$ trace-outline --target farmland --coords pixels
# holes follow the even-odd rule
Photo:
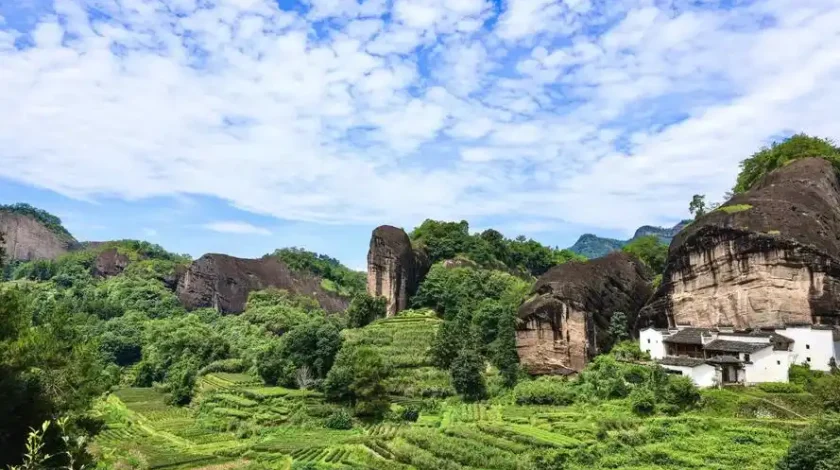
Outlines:
[[[201,377],[197,395],[189,407],[167,406],[164,395],[153,388],[120,388],[98,404],[97,410],[108,424],[94,443],[103,460],[116,468],[182,469],[301,468],[415,469],[420,470],[460,469],[599,468],[646,469],[730,469],[758,470],[772,468],[788,448],[792,436],[808,424],[809,408],[807,397],[738,389],[705,392],[698,408],[678,414],[656,413],[645,418],[633,413],[628,399],[595,401],[564,406],[517,405],[513,392],[499,393],[480,403],[465,403],[452,392],[447,378],[425,363],[425,348],[439,321],[421,316],[378,321],[362,329],[350,330],[346,341],[373,344],[392,358],[397,380],[391,383],[392,411],[384,420],[365,421],[354,418],[350,429],[329,429],[326,419],[340,408],[313,391],[264,386],[258,378],[243,374],[210,373]],[[420,410],[416,421],[402,419],[398,411],[412,406]]]

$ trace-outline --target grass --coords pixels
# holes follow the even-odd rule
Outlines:
[[[747,204],[732,204],[734,205],[723,206],[718,209],[719,210],[729,214],[746,211],[752,208],[754,206]]]

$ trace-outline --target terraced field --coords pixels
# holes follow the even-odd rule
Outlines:
[[[233,380],[212,376],[208,380],[227,384],[203,391],[190,408],[175,408],[165,405],[163,395],[153,389],[123,389],[113,394],[102,407],[109,426],[96,440],[114,456],[138,460],[151,469],[233,469],[242,467],[291,469],[293,465],[307,463],[323,469],[444,470],[496,469],[513,470],[533,468],[525,466],[531,455],[548,452],[585,453],[592,465],[571,468],[669,469],[730,469],[756,470],[772,468],[787,446],[791,435],[808,422],[802,420],[720,417],[698,412],[675,417],[638,418],[613,404],[587,407],[518,406],[495,404],[452,404],[443,406],[438,414],[423,413],[416,423],[393,422],[357,423],[351,430],[332,430],[316,424],[333,408],[314,392],[255,386],[252,380]]]
[[[503,396],[487,403],[461,403],[452,393],[447,374],[429,366],[425,353],[440,321],[420,314],[378,321],[363,329],[344,331],[346,342],[373,345],[390,361],[395,375],[388,387],[394,406],[412,406],[422,410],[416,423],[388,420],[372,423],[354,421],[352,430],[327,429],[325,419],[338,409],[316,392],[264,386],[253,377],[241,374],[210,373],[200,379],[199,393],[187,409],[165,405],[164,395],[152,389],[125,388],[113,394],[99,407],[109,426],[96,440],[112,468],[189,469],[223,470],[236,469],[291,469],[304,464],[321,469],[428,470],[537,470],[546,466],[532,463],[544,457],[577,462],[563,467],[573,470],[608,468],[638,470],[725,470],[770,470],[786,450],[794,433],[809,423],[801,417],[811,411],[806,399],[794,396],[773,396],[752,391],[710,391],[704,395],[704,407],[680,416],[636,417],[626,399],[568,406],[517,406]]]

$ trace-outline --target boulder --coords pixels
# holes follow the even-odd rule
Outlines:
[[[840,178],[829,162],[818,158],[808,158],[795,161],[769,174],[749,191],[734,197],[720,208],[692,223],[675,237],[670,247],[662,284],[639,317],[639,326],[692,325],[698,327],[733,326],[737,328],[778,327],[788,324],[837,324],[840,319]]]
[[[387,225],[376,228],[372,233],[367,260],[367,292],[373,296],[383,296],[388,300],[387,309],[387,316],[393,316],[398,312],[407,308],[410,297],[415,294],[420,284],[427,274],[430,267],[430,261],[425,251],[421,249],[414,249],[408,236],[402,229]]]
[[[123,272],[130,262],[130,259],[125,255],[118,252],[117,248],[113,248],[102,251],[94,261],[93,270],[94,274],[101,277],[108,277],[115,276]]]
[[[321,279],[291,271],[286,264],[275,257],[268,256],[257,259],[244,259],[221,254],[207,254],[192,263],[180,276],[176,292],[183,305],[189,309],[211,307],[223,313],[239,313],[244,311],[249,293],[271,287],[283,289],[296,294],[311,296],[317,300],[323,309],[329,312],[339,312],[345,310],[349,303],[347,299],[326,291],[321,286]]]
[[[66,253],[74,247],[75,241],[70,237],[55,232],[31,216],[8,211],[0,211],[0,231],[5,239],[3,245],[8,260],[27,261],[38,259],[48,259],[53,260]]]
[[[523,303],[518,312],[518,323],[516,335],[517,348],[521,363],[525,369],[534,374],[567,374],[582,370],[591,358],[603,351],[612,342],[607,333],[613,313],[618,311],[625,312],[631,325],[651,294],[651,274],[641,261],[625,253],[615,252],[603,257],[583,262],[568,262],[552,268],[538,279],[528,300]]]

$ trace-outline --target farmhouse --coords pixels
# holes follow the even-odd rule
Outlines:
[[[840,334],[835,328],[816,325],[789,325],[778,329],[758,329],[739,331],[726,327],[710,328],[680,327],[669,329],[648,328],[640,332],[640,347],[663,367],[691,378],[698,386],[707,387],[723,384],[752,384],[766,382],[787,382],[790,364],[807,364],[814,370],[828,371],[840,354]]]

